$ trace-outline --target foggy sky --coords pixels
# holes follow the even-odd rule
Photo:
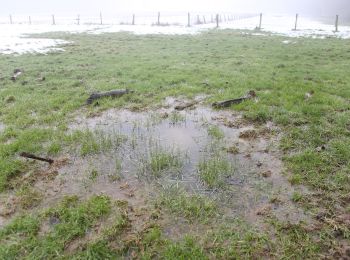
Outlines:
[[[97,13],[101,11],[105,13],[132,12],[140,12],[145,11],[150,12],[165,11],[188,12],[186,11],[199,12],[216,12],[223,11],[236,13],[243,12],[247,12],[256,13],[260,12],[271,13],[296,13],[321,16],[338,14],[350,17],[350,0],[214,0],[134,0],[43,0],[0,0],[1,8],[0,15],[17,14],[27,14],[40,13],[44,14],[59,13],[63,14],[80,13]]]

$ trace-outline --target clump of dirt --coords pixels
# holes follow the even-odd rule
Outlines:
[[[246,130],[240,133],[239,138],[248,139],[254,139],[258,137],[258,133],[255,131],[257,130],[251,129],[247,130]]]
[[[10,194],[10,195],[5,194],[1,194],[0,201],[0,228],[6,224],[11,216],[15,213],[18,202],[18,200],[15,195]]]
[[[234,146],[231,146],[227,148],[226,149],[227,152],[233,154],[239,154],[239,149],[236,145],[232,145]]]
[[[15,196],[9,196],[5,198],[3,198],[1,199],[0,210],[0,216],[5,217],[10,215],[14,213],[15,212],[16,198]]]
[[[8,96],[8,98],[7,96],[5,100],[6,102],[7,103],[11,103],[15,102],[16,98],[13,96]]]

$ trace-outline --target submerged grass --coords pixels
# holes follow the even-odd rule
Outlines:
[[[200,178],[206,183],[209,188],[222,188],[225,184],[225,177],[228,177],[232,175],[233,171],[233,169],[230,163],[224,155],[221,156],[215,155],[212,158],[201,161],[198,166],[198,170]]]
[[[164,151],[156,151],[151,153],[150,158],[150,165],[151,171],[154,176],[159,176],[160,173],[165,170],[168,169],[175,167],[179,167],[181,166],[181,162],[179,158],[175,155]]]
[[[214,125],[210,125],[208,128],[208,135],[216,139],[222,139],[224,138],[224,134],[223,132],[218,126]]]
[[[102,131],[94,130],[96,131],[86,130],[76,130],[65,138],[66,143],[71,145],[74,148],[78,147],[80,155],[85,156],[98,153],[107,151],[113,149],[117,149],[120,145],[126,141],[127,137],[116,133],[106,133]]]
[[[101,99],[96,106],[85,107],[86,113],[92,114],[111,107],[121,107],[138,110],[158,104],[167,96],[185,96],[192,97],[197,94],[210,94],[209,102],[242,96],[249,90],[254,89],[258,97],[257,102],[249,101],[233,106],[235,110],[241,111],[246,119],[259,123],[271,120],[283,129],[281,147],[291,183],[295,185],[307,185],[312,192],[317,191],[315,196],[300,197],[296,192],[292,199],[305,206],[314,214],[325,211],[330,213],[327,222],[320,223],[320,231],[306,233],[302,226],[274,225],[274,240],[266,241],[270,234],[264,231],[261,236],[255,232],[235,237],[239,230],[213,240],[205,249],[185,241],[170,245],[164,239],[154,236],[154,240],[136,252],[138,256],[162,256],[186,258],[189,248],[193,249],[192,254],[202,258],[202,253],[220,258],[256,258],[263,257],[296,258],[317,258],[325,255],[333,258],[333,252],[339,253],[340,240],[350,237],[339,216],[348,214],[350,162],[350,103],[350,75],[348,71],[350,64],[350,40],[298,38],[292,46],[281,43],[287,38],[280,36],[254,36],[235,31],[209,31],[195,36],[165,36],[159,35],[139,36],[123,33],[97,35],[77,34],[48,34],[41,37],[56,37],[76,42],[65,48],[66,52],[43,55],[0,56],[1,75],[0,80],[0,121],[6,128],[0,132],[0,193],[12,188],[22,196],[24,208],[31,208],[30,199],[12,182],[29,171],[34,165],[18,157],[18,153],[24,151],[42,155],[58,156],[72,149],[81,155],[89,155],[117,148],[120,139],[88,133],[67,133],[67,126],[92,92],[123,88],[134,89],[136,93],[116,99]],[[40,220],[30,215],[20,217],[0,231],[0,254],[3,259],[21,258],[51,258],[61,254],[70,240],[80,235],[109,210],[105,206],[99,210],[95,202],[90,205],[91,213],[85,203],[72,204],[76,205],[55,213],[65,219],[39,241],[38,234]],[[199,200],[184,195],[164,198],[164,205],[176,214],[183,214],[188,218],[207,218],[215,212],[214,208]],[[113,258],[115,253],[104,239],[86,248],[86,253],[76,258]],[[155,154],[151,168],[157,175],[174,162],[171,156]],[[209,163],[202,167],[208,182],[215,186],[218,175]],[[14,68],[21,68],[25,71],[15,83],[9,79]],[[171,122],[178,123],[184,120],[178,115],[172,115]],[[46,80],[41,82],[36,81],[39,74],[45,75]],[[99,198],[97,204],[106,205],[106,200]],[[220,137],[215,128],[210,135]],[[130,256],[131,251],[125,250],[122,256]],[[305,98],[307,92],[312,93],[311,97]]]
[[[161,177],[165,173],[171,170],[175,170],[178,174],[183,164],[183,158],[179,152],[174,150],[170,148],[166,149],[162,147],[158,144],[154,144],[154,147],[151,147],[149,153],[146,157],[141,160],[140,171],[141,174],[146,177],[157,178]]]

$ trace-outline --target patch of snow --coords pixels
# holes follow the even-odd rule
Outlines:
[[[25,38],[18,38],[1,38],[0,53],[7,54],[14,54],[19,55],[27,53],[35,53],[46,54],[49,52],[65,51],[63,48],[52,47],[55,46],[70,43],[67,41],[56,39],[47,39]]]
[[[344,39],[350,39],[350,26],[339,26],[339,32],[334,32],[335,26],[331,24],[327,24],[308,18],[299,17],[298,22],[297,30],[292,30],[294,29],[295,17],[291,16],[263,15],[262,21],[262,25],[261,32],[268,32],[280,35],[291,37],[307,37],[318,38],[323,39],[327,37],[336,37]],[[253,17],[244,19],[220,24],[220,28],[225,29],[232,29],[255,30],[258,26],[260,17]]]
[[[118,32],[128,32],[133,33],[137,35],[157,34],[172,35],[196,34],[203,32],[202,31],[208,30],[205,28],[199,28],[194,26],[190,27],[178,26],[163,26],[143,25],[112,25],[110,26],[96,29],[96,30],[88,32],[88,33],[95,34],[107,33]]]

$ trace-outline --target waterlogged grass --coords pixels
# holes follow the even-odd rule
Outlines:
[[[197,237],[191,242],[184,238],[175,243],[163,237],[160,226],[142,234],[118,251],[106,237],[92,243],[73,256],[79,259],[103,259],[136,256],[140,258],[163,257],[181,259],[190,258],[188,253],[199,258],[283,258],[287,259],[333,257],[341,255],[340,242],[348,244],[349,232],[344,221],[339,220],[349,214],[350,134],[350,75],[348,69],[350,65],[350,40],[330,39],[321,40],[302,38],[294,39],[295,44],[282,44],[286,37],[274,36],[253,36],[234,31],[213,31],[194,36],[137,36],[124,33],[97,35],[85,35],[58,34],[44,35],[74,41],[73,45],[65,46],[66,52],[44,55],[0,56],[0,123],[6,127],[0,133],[0,192],[15,191],[22,199],[22,208],[34,211],[40,200],[32,199],[16,183],[37,164],[21,158],[17,155],[23,151],[56,158],[68,152],[76,153],[83,156],[110,151],[118,147],[119,141],[112,136],[83,132],[69,133],[66,128],[79,111],[91,115],[112,107],[128,108],[135,111],[159,105],[167,96],[184,96],[190,98],[202,93],[209,95],[208,103],[242,96],[253,88],[257,94],[257,101],[248,101],[232,107],[247,119],[260,124],[270,120],[279,126],[283,135],[280,145],[284,155],[285,171],[292,185],[306,185],[310,191],[311,196],[295,193],[291,199],[301,206],[305,206],[315,217],[320,212],[328,212],[325,222],[317,222],[318,229],[313,230],[300,224],[295,226],[284,223],[270,224],[271,233],[265,230],[244,231],[240,223],[233,223],[221,233],[214,232],[213,239],[206,244]],[[28,214],[17,219],[0,231],[0,258],[52,258],[65,253],[65,246],[75,237],[79,237],[94,223],[99,221],[99,214],[89,212],[84,202],[74,202],[63,210],[71,215],[39,239],[38,234],[42,219]],[[162,197],[165,208],[190,220],[215,218],[217,208],[187,194]],[[135,93],[117,99],[103,98],[94,106],[83,106],[87,98],[92,92],[112,90],[121,88],[134,89]],[[202,165],[202,179],[209,185],[220,188],[221,174],[209,162]],[[147,162],[148,167],[159,175],[173,163],[172,156],[155,154],[153,163]],[[9,79],[15,68],[21,68],[25,71],[15,83]],[[180,114],[173,114],[169,120],[174,124],[184,122]],[[221,135],[214,129],[207,132],[215,139]],[[36,80],[40,74],[45,75],[46,81]],[[306,92],[314,92],[310,98],[305,97]],[[145,234],[150,234],[144,244]]]
[[[157,176],[163,171],[167,169],[169,169],[173,167],[179,167],[181,166],[181,162],[179,158],[175,155],[173,154],[160,151],[155,151],[157,152],[152,152],[150,156],[150,167],[153,175]]]
[[[6,129],[3,133],[0,133],[0,138],[1,142],[0,149],[0,192],[7,188],[11,188],[10,179],[22,173],[26,170],[26,166],[23,161],[19,160],[17,154],[22,151],[26,151],[32,153],[42,154],[47,152],[44,143],[53,138],[55,130],[46,129],[42,129],[35,127],[31,129],[10,128],[11,127]]]
[[[223,132],[218,126],[214,125],[210,125],[208,128],[208,135],[211,136],[211,137],[219,140],[224,138],[224,134]]]
[[[200,162],[198,166],[198,170],[200,178],[204,181],[209,188],[222,188],[225,184],[225,177],[229,177],[233,172],[233,168],[232,166],[225,156],[225,155],[220,156],[216,155],[215,154],[212,158],[208,158]]]
[[[43,196],[40,192],[28,186],[25,185],[19,189],[16,193],[18,200],[19,205],[23,208],[25,209],[29,209],[33,207],[38,206],[42,200]]]
[[[169,114],[169,119],[170,123],[176,125],[174,124],[178,124],[184,122],[186,118],[185,117],[185,116],[178,112],[175,111]]]
[[[183,164],[183,158],[178,151],[161,147],[157,144],[154,145],[156,146],[152,147],[149,153],[148,157],[141,161],[141,168],[140,170],[142,175],[148,177],[148,176],[157,178],[162,176],[162,174],[170,170],[174,170],[178,172],[181,168]]]
[[[213,217],[217,214],[217,207],[214,201],[206,197],[198,195],[192,195],[188,194],[184,191],[178,188],[173,187],[165,188],[159,199],[159,204],[167,208],[173,213],[179,216],[182,216],[186,218],[190,221],[200,221],[204,222]]]
[[[107,151],[113,149],[117,149],[122,143],[126,141],[127,137],[116,133],[107,133],[97,130],[93,131],[87,130],[77,130],[73,132],[73,133],[66,137],[66,142],[70,144],[73,147],[79,147],[79,151],[80,155],[84,156],[98,153]]]
[[[273,245],[268,236],[255,228],[253,228],[244,221],[240,219],[229,220],[227,223],[218,223],[218,229],[207,234],[204,244],[207,249],[207,254],[215,256],[218,259],[261,259],[266,258],[268,259],[276,257],[278,258],[282,255],[273,255],[274,250]],[[283,254],[286,256],[289,254]]]
[[[145,224],[141,231],[136,233],[132,231],[132,221],[129,215],[133,213],[127,210],[129,205],[121,201],[113,203],[105,196],[95,196],[81,203],[75,196],[65,198],[58,206],[36,216],[28,215],[18,217],[0,231],[0,259],[14,259],[18,258],[35,259],[39,258],[46,259],[128,259],[132,258],[145,259],[209,259],[213,258],[222,259],[229,259],[272,258],[282,255],[294,258],[312,258],[316,256],[320,249],[315,246],[307,232],[298,226],[284,226],[276,221],[272,224],[280,231],[274,242],[259,230],[252,228],[244,221],[237,219],[216,223],[214,229],[210,228],[204,235],[185,235],[180,239],[174,241],[166,237],[159,225],[152,221]],[[203,199],[196,198],[173,191],[170,197],[184,196],[174,212],[180,216],[186,216],[195,221],[203,220],[203,210],[208,213],[208,207],[203,205]],[[99,232],[94,232],[92,228],[96,222],[102,218],[112,220],[107,223],[102,223],[102,227]],[[55,220],[48,230],[42,231],[42,225],[50,218]],[[65,250],[68,246],[80,241],[80,246]],[[217,210],[209,206],[211,213],[207,216],[212,217]],[[84,239],[89,233],[94,234],[93,239]],[[188,210],[188,214],[183,215],[183,209]],[[295,243],[290,243],[290,235]],[[168,206],[167,202],[160,205]],[[192,212],[202,212],[196,215]]]
[[[195,239],[191,237],[185,237],[184,240],[179,242],[168,245],[165,250],[163,257],[166,259],[179,259],[183,260],[190,259],[209,259],[209,257],[204,253],[204,249],[196,244]]]
[[[121,180],[122,178],[122,163],[121,159],[116,159],[115,162],[115,170],[109,173],[108,178],[109,176],[109,178],[112,182]]]
[[[16,218],[13,222],[0,231],[0,259],[7,259],[24,258],[33,259],[39,258],[46,259],[58,258],[63,255],[65,249],[68,243],[79,237],[84,236],[89,228],[100,218],[110,212],[111,204],[109,198],[104,196],[96,196],[85,202],[80,203],[77,197],[68,197],[57,207],[49,210],[41,216],[25,216]],[[39,234],[40,228],[40,220],[46,219],[55,218],[57,223],[52,226],[49,232],[43,235]]]

